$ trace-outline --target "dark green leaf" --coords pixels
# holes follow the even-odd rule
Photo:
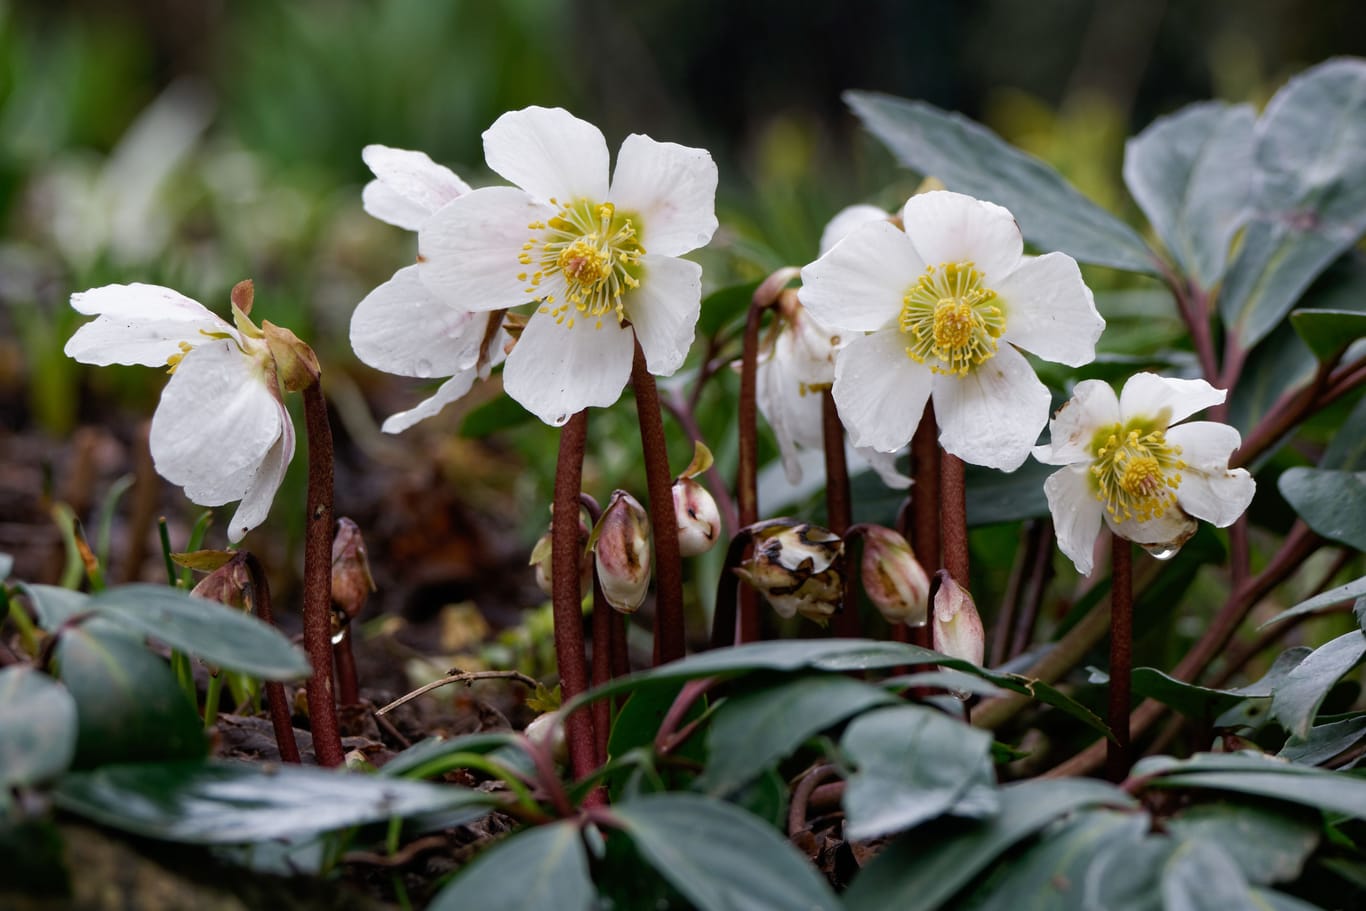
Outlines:
[[[66,689],[46,675],[30,667],[12,666],[0,670],[0,790],[37,784],[52,778],[66,770],[74,755],[77,736],[77,717],[76,704]]]
[[[896,839],[863,869],[844,896],[847,911],[932,911],[941,907],[1013,845],[1075,809],[1100,805],[1131,807],[1133,799],[1110,784],[1084,779],[1026,781],[1000,789],[1000,809],[996,816],[983,821],[919,828]]]
[[[908,829],[946,813],[982,817],[996,812],[995,777],[990,755],[992,735],[923,706],[905,705],[868,712],[851,721],[840,743],[857,768],[848,778],[843,800],[847,838],[864,841]]]
[[[1002,688],[986,679],[957,670],[938,669],[918,672],[887,679],[883,684],[890,688],[903,689],[918,687],[944,690],[955,693],[965,693],[976,696],[993,697],[1002,694]]]
[[[822,877],[777,831],[748,813],[726,803],[691,793],[655,794],[614,806],[612,810],[645,859],[700,911],[838,911],[841,906]]]
[[[1012,473],[1006,473],[969,465],[967,471],[967,513],[969,525],[976,526],[1015,521],[1049,515],[1043,483],[1057,468],[1031,459]]]
[[[1335,431],[1317,466],[1322,469],[1357,471],[1366,470],[1366,397],[1362,397],[1347,417]]]
[[[107,618],[96,618],[62,631],[55,652],[55,664],[60,679],[75,701],[78,719],[78,735],[74,767],[87,768],[106,763],[199,757],[206,751],[202,720],[179,686],[167,662],[147,650],[143,643]]]
[[[1356,666],[1366,655],[1366,635],[1358,629],[1339,637],[1320,647],[1301,661],[1273,693],[1271,713],[1291,734],[1302,738],[1307,737],[1319,707],[1337,681]]]
[[[1299,876],[1305,862],[1319,842],[1319,825],[1304,818],[1264,806],[1218,803],[1194,806],[1167,823],[1168,834],[1193,842],[1206,842],[1220,846],[1237,865],[1249,883],[1261,885],[1293,880]]]
[[[1220,313],[1243,347],[1250,348],[1278,324],[1319,273],[1356,242],[1366,228],[1366,62],[1340,58],[1319,65],[1290,80],[1271,101],[1255,126],[1253,152],[1255,167],[1251,216],[1238,253],[1230,266],[1220,296]]]
[[[1211,720],[1231,708],[1246,697],[1227,692],[1182,682],[1154,668],[1142,667],[1134,670],[1132,676],[1133,691],[1140,696],[1157,700],[1192,718],[1203,720]]]
[[[711,794],[724,795],[747,783],[768,767],[789,755],[809,738],[848,717],[872,707],[897,701],[895,697],[875,686],[841,675],[802,677],[731,697],[718,706],[710,724],[707,739],[709,762],[698,784]]]
[[[1321,765],[1360,743],[1366,736],[1366,715],[1358,715],[1351,718],[1314,726],[1305,738],[1291,737],[1278,754],[1281,758],[1307,765]]]
[[[1299,898],[1269,889],[1253,887],[1251,891],[1251,907],[1257,911],[1324,911],[1320,906],[1312,904]]]
[[[728,797],[731,802],[778,829],[783,829],[787,824],[787,816],[790,800],[789,787],[787,781],[773,768],[762,773],[751,782]]]
[[[89,596],[77,591],[56,586],[37,584],[20,584],[19,588],[27,596],[36,616],[37,626],[49,632],[54,631],[73,616],[89,610],[88,604]]]
[[[1306,646],[1296,646],[1282,652],[1273,662],[1272,666],[1262,678],[1245,686],[1227,691],[1239,696],[1260,698],[1269,697],[1283,684],[1290,674],[1313,650]]]
[[[1157,120],[1126,144],[1123,174],[1129,190],[1176,261],[1204,290],[1213,288],[1223,273],[1233,238],[1245,218],[1253,168],[1251,142],[1255,113],[1249,105],[1228,106],[1219,101],[1191,105],[1174,114]]]
[[[459,432],[461,437],[470,438],[481,438],[526,423],[532,419],[532,415],[511,397],[499,394],[486,403],[471,410],[463,419]]]
[[[696,335],[701,338],[712,337],[729,323],[736,320],[743,320],[751,303],[754,293],[760,282],[754,281],[739,285],[719,289],[706,296],[702,301]]]
[[[1359,550],[1366,550],[1366,472],[1329,471],[1300,467],[1286,470],[1278,480],[1279,490],[1301,518],[1318,534],[1350,545]]]
[[[1249,908],[1252,902],[1250,887],[1240,868],[1219,843],[1194,840],[1176,840],[1176,847],[1162,873],[1161,894],[1163,911],[1227,911],[1234,908]]]
[[[159,640],[176,649],[221,668],[269,680],[288,680],[308,676],[309,666],[306,656],[278,630],[248,614],[167,586],[136,584],[107,590],[90,598],[88,608],[114,620],[121,626]]]
[[[1366,596],[1366,576],[1357,579],[1308,599],[1273,617],[1260,626],[1259,630],[1288,618],[1317,611]]]
[[[1026,239],[1045,251],[1060,250],[1081,261],[1132,271],[1156,273],[1156,260],[1140,236],[1127,225],[1080,194],[1049,166],[1004,142],[987,128],[958,114],[945,112],[928,104],[875,93],[847,92],[843,97],[865,125],[904,164],[922,174],[940,179],[948,188],[1003,205],[1014,214]]]
[[[1308,309],[1291,311],[1290,320],[1295,330],[1320,360],[1326,361],[1339,355],[1353,342],[1366,335],[1366,313],[1351,311]]]
[[[464,753],[486,754],[515,743],[517,735],[501,731],[494,731],[447,738],[439,737],[428,738],[402,751],[385,764],[379,773],[383,776],[421,778],[439,774],[451,768],[442,762],[448,757]]]
[[[1187,760],[1176,760],[1169,757],[1150,757],[1135,765],[1132,775],[1149,779],[1148,787],[1202,788],[1242,793],[1300,804],[1361,819],[1366,817],[1366,781],[1346,774],[1332,772],[1252,754],[1198,754]]]
[[[54,800],[64,809],[121,830],[164,840],[203,844],[241,844],[280,838],[298,839],[333,830],[424,813],[465,811],[464,819],[480,817],[495,801],[491,795],[464,788],[300,766],[204,762],[180,762],[159,764],[115,765],[63,777],[54,793]]]
[[[591,911],[595,906],[597,892],[590,877],[586,852],[578,826],[573,822],[561,821],[523,831],[488,849],[433,899],[428,911],[464,911],[475,908],[481,911]]]

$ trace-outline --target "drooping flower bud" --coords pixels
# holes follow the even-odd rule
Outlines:
[[[689,477],[681,477],[673,483],[672,494],[677,523],[680,555],[684,557],[696,556],[705,553],[714,546],[720,535],[720,517],[717,505],[713,497],[700,483]]]
[[[557,711],[549,711],[541,714],[528,723],[524,731],[525,736],[543,748],[549,750],[554,761],[561,765],[567,764],[569,760],[565,731],[561,713]]]
[[[818,526],[777,518],[754,526],[753,554],[733,570],[760,592],[779,615],[787,619],[798,613],[822,626],[841,605],[843,586],[842,570],[843,542],[840,536]]]
[[[653,569],[653,552],[652,533],[648,515],[640,502],[623,490],[615,490],[594,531],[592,542],[598,576],[606,599],[613,608],[624,613],[634,613],[644,601]]]
[[[969,661],[981,666],[985,656],[985,636],[982,621],[969,592],[952,578],[947,571],[940,569],[937,574],[941,583],[934,599],[933,648],[944,655]]]
[[[536,584],[546,596],[553,597],[552,545],[553,516],[548,531],[536,542],[529,559],[529,565],[534,567]],[[586,547],[591,533],[580,516],[578,540],[585,548],[581,553],[580,568],[580,598],[585,597],[590,589],[592,580],[592,565]]]
[[[343,614],[346,622],[354,619],[362,610],[370,593],[376,589],[370,569],[365,544],[358,525],[351,519],[343,517],[338,520],[332,548],[331,583],[334,608]]]
[[[246,592],[252,582],[246,564],[246,555],[242,551],[228,555],[228,559],[197,583],[191,591],[192,595],[218,602],[227,606],[239,609],[246,609],[247,603]],[[213,555],[199,559],[200,565],[204,565]],[[199,556],[205,552],[183,556],[192,557]]]
[[[287,392],[301,392],[320,378],[321,368],[315,352],[291,331],[267,321],[262,321],[262,331],[271,355],[275,360],[282,385]]]
[[[881,526],[867,526],[863,532],[864,544],[861,567],[862,583],[869,598],[889,624],[905,623],[910,626],[923,626],[927,623],[930,580],[903,536],[892,529]]]

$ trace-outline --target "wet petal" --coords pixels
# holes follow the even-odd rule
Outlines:
[[[715,210],[715,198],[718,179],[717,168],[708,151],[665,142],[658,142],[645,135],[632,134],[622,143],[608,196],[620,212],[639,214],[642,225],[641,242],[649,254],[676,256],[706,245],[718,226]]]
[[[427,217],[455,198],[470,191],[470,186],[447,168],[434,162],[425,153],[372,144],[362,150],[362,159],[378,179],[367,184],[363,191],[362,198],[365,211],[378,219],[408,230],[417,230]]]
[[[248,532],[262,523],[266,518],[295,450],[295,433],[289,417],[282,404],[277,402],[281,412],[281,433],[254,471],[228,528],[228,540],[235,545]]]
[[[488,322],[488,314],[461,310],[433,297],[419,277],[419,267],[415,265],[399,270],[392,279],[373,290],[358,305],[351,322],[350,338],[353,349],[362,362],[381,370],[403,376],[422,377],[447,376],[474,366]]]
[[[472,386],[477,374],[473,367],[461,371],[443,383],[434,394],[421,402],[412,409],[396,413],[383,422],[381,429],[384,433],[397,434],[419,422],[437,414],[447,405],[463,397]]]
[[[483,135],[486,162],[491,169],[542,201],[554,198],[562,204],[585,198],[592,201],[605,201],[608,191],[609,153],[604,137],[598,128],[563,109],[534,106],[503,114]]]
[[[507,393],[547,424],[561,427],[574,414],[590,406],[607,407],[618,400],[630,376],[634,352],[634,337],[631,330],[606,320],[600,330],[582,323],[571,329],[546,313],[536,313],[531,319],[507,360],[504,370],[504,388]]]
[[[1003,207],[950,191],[933,191],[911,197],[903,208],[902,215],[905,232],[926,264],[936,266],[947,263],[972,262],[984,278],[988,287],[992,287],[1017,268],[1023,249],[1022,237],[1013,216]]]
[[[1094,361],[1096,344],[1106,323],[1095,308],[1092,292],[1083,280],[1077,262],[1063,253],[1049,253],[1024,262],[1015,270],[993,286],[1002,302],[1006,320],[1004,339],[1044,359],[1075,367]]]
[[[800,449],[815,448],[822,446],[822,399],[818,391],[808,389],[792,369],[793,362],[776,351],[759,363],[756,372],[756,400],[760,411],[771,428],[778,443],[787,480],[794,485],[800,482],[803,474],[798,454]]]
[[[210,340],[204,333],[225,333],[236,339],[237,334],[230,325],[197,302],[169,288],[136,283],[128,285],[111,285],[72,294],[71,305],[78,313],[99,315],[97,319],[80,327],[66,343],[64,353],[75,360],[93,365],[132,364],[155,367],[165,365],[171,356],[180,353],[181,342],[198,345]]]
[[[1152,551],[1161,550],[1176,551],[1196,533],[1198,523],[1177,506],[1166,510],[1161,517],[1142,522],[1131,520],[1116,522],[1107,512],[1104,516],[1107,525],[1119,536],[1139,544]]]
[[[1218,389],[1202,379],[1177,379],[1164,377],[1148,372],[1135,374],[1127,381],[1120,395],[1120,412],[1122,420],[1155,417],[1166,409],[1171,409],[1166,424],[1174,424],[1199,411],[1225,401],[1227,391]]]
[[[625,310],[643,350],[649,372],[657,376],[670,376],[682,365],[692,344],[700,311],[702,268],[695,263],[667,256],[645,255],[642,259],[643,272],[640,287],[628,293]],[[614,321],[610,315],[604,321]]]
[[[533,233],[530,224],[543,222],[556,214],[554,209],[536,201],[525,192],[508,186],[477,189],[451,202],[428,219],[419,230],[419,275],[430,292],[442,301],[459,309],[488,310],[512,308],[533,299],[524,276],[534,269],[518,261]]]
[[[897,466],[898,452],[882,452],[866,447],[855,447],[854,451],[857,457],[866,463],[877,474],[884,485],[891,489],[898,490],[908,489],[912,483],[912,478],[900,472]]]
[[[1063,465],[1092,460],[1090,445],[1095,434],[1099,429],[1119,422],[1119,408],[1118,399],[1109,384],[1098,380],[1084,380],[1075,386],[1071,399],[1062,406],[1049,423],[1050,442],[1036,448],[1033,455],[1044,464]]]
[[[926,266],[904,233],[888,222],[871,222],[856,229],[827,253],[801,270],[800,301],[820,322],[833,329],[848,331],[876,331],[895,323],[901,311],[905,294],[924,272]]]
[[[1009,471],[1016,469],[1025,461],[1047,421],[1051,395],[1022,355],[1009,345],[1002,345],[995,356],[963,377],[936,376],[933,387],[935,412],[940,425],[940,443],[944,449],[969,463]]]
[[[1238,431],[1227,425],[1211,422],[1190,422],[1170,429],[1167,434],[1168,443],[1181,447],[1181,458],[1188,466],[1182,473],[1182,482],[1177,491],[1178,502],[1187,513],[1222,528],[1230,525],[1248,508],[1256,490],[1255,481],[1245,469],[1228,469],[1228,459],[1242,442]]]
[[[1088,464],[1067,467],[1049,476],[1044,482],[1044,490],[1055,527],[1059,549],[1071,560],[1079,573],[1089,577],[1093,568],[1095,543],[1100,532],[1104,507],[1091,490]]]
[[[906,356],[903,338],[899,330],[891,329],[850,340],[837,356],[833,392],[840,417],[855,447],[868,447],[885,452],[895,452],[908,443],[920,421],[931,387],[931,371]]]

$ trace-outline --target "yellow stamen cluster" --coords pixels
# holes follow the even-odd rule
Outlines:
[[[984,286],[984,278],[971,261],[930,266],[904,297],[898,326],[911,342],[906,349],[907,356],[919,363],[927,363],[935,373],[963,376],[995,355],[1005,327],[1005,319],[996,292]]]
[[[572,328],[578,313],[594,318],[596,327],[601,328],[603,315],[614,312],[619,323],[626,319],[622,297],[628,290],[639,287],[640,259],[646,252],[640,242],[635,217],[617,212],[611,203],[596,204],[584,199],[564,206],[551,198],[551,203],[559,207],[559,212],[546,222],[536,221],[527,226],[534,234],[523,246],[518,261],[532,269],[518,273],[518,280],[526,283],[525,292],[546,304],[541,309]],[[547,279],[558,272],[566,284],[565,299],[560,301],[544,288]]]
[[[179,353],[171,355],[167,360],[168,374],[174,374],[184,356],[192,350],[193,346],[187,342],[183,341],[178,343]]]
[[[1176,492],[1182,481],[1181,471],[1189,466],[1180,459],[1181,447],[1167,444],[1164,431],[1114,425],[1098,432],[1092,447],[1095,459],[1090,469],[1096,486],[1096,498],[1102,502],[1114,521],[1136,520],[1144,522],[1159,518],[1176,503]]]

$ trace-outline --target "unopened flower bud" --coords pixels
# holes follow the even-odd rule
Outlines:
[[[809,524],[779,519],[754,526],[754,544],[752,556],[735,568],[735,572],[760,592],[779,615],[787,619],[798,613],[823,626],[841,606],[843,586],[842,572],[843,540],[829,530]]]
[[[246,593],[252,582],[246,564],[246,554],[240,552],[233,555],[225,562],[202,579],[191,591],[192,595],[218,602],[227,606],[239,609],[245,609],[247,605]]]
[[[314,351],[291,331],[273,324],[268,321],[262,321],[262,331],[271,354],[277,366],[282,386],[286,392],[301,392],[317,381],[321,373],[321,368]]]
[[[553,597],[552,543],[553,517],[549,529],[536,543],[530,556],[529,565],[534,567],[536,584],[547,597]],[[592,580],[592,564],[586,551],[586,547],[590,534],[588,527],[580,516],[578,540],[581,546],[580,571],[580,598],[585,597],[590,589]]]
[[[606,599],[613,608],[624,613],[634,613],[645,600],[653,567],[652,533],[648,515],[639,501],[624,491],[618,489],[613,494],[594,532],[593,547],[598,575]]]
[[[863,534],[864,544],[861,567],[862,583],[869,598],[888,623],[902,623],[912,626],[924,626],[928,621],[928,607],[930,580],[903,536],[894,530],[881,526],[867,526]]]
[[[934,598],[933,648],[943,655],[966,660],[981,666],[985,656],[985,635],[981,618],[969,593],[950,576],[946,570],[939,570],[940,586]]]
[[[541,713],[527,725],[524,731],[526,737],[543,748],[549,750],[554,761],[564,766],[569,761],[565,730],[559,711]]]
[[[368,562],[368,557],[364,541],[358,525],[350,518],[339,518],[332,548],[331,583],[334,608],[340,611],[348,622],[358,616],[375,586]]]
[[[680,555],[684,557],[696,556],[705,553],[715,545],[720,533],[720,521],[719,510],[713,497],[701,484],[689,477],[681,477],[673,483],[672,494],[677,523]]]

